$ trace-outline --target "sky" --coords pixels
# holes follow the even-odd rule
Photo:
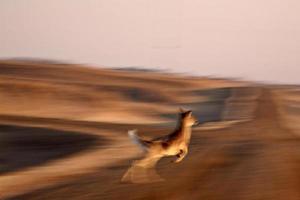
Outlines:
[[[300,0],[167,0],[26,0],[0,0],[0,59],[16,57],[27,58],[38,58],[60,60],[75,63],[83,63],[97,66],[116,67],[139,67],[161,69],[194,75],[240,78],[246,80],[259,81],[277,83],[300,84]]]

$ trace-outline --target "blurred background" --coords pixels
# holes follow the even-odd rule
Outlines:
[[[0,35],[0,57],[5,58],[17,57],[46,59],[79,63],[88,63],[97,66],[120,67],[136,67],[162,69],[170,70],[176,72],[185,72],[193,75],[227,77],[276,83],[286,83],[293,84],[298,83],[299,65],[300,20],[299,15],[300,3],[295,0],[288,0],[283,2],[279,0],[252,1],[242,0],[197,1],[165,0],[160,1],[140,0],[123,1],[119,0],[91,0],[85,1],[75,0],[57,0],[47,1],[29,0],[25,1],[7,0],[2,0],[0,11],[1,24]]]
[[[223,199],[299,199],[300,139],[300,93],[299,80],[300,20],[298,12],[300,3],[293,0],[283,1],[220,1],[216,2],[167,0],[159,1],[142,0],[126,2],[118,0],[72,1],[3,0],[0,4],[0,180],[0,199],[200,199],[212,200]],[[120,179],[134,160],[142,158],[143,154],[128,138],[127,131],[135,128],[142,137],[153,138],[171,133],[174,129],[178,116],[179,108],[190,109],[202,125],[194,128],[188,156],[179,164],[170,163],[173,158],[163,158],[155,168],[165,182],[140,184],[121,183]]]

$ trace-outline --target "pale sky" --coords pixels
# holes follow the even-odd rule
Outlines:
[[[300,0],[173,0],[0,0],[0,58],[19,57],[41,58],[68,61],[75,63],[87,63],[100,66],[117,67],[140,66],[150,68],[159,68],[201,76],[210,75],[225,77],[237,77],[245,79],[281,83],[300,83]]]

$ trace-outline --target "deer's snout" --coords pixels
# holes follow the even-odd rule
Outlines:
[[[196,120],[193,126],[198,126],[202,124],[197,120]]]

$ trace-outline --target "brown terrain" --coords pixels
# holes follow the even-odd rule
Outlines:
[[[299,87],[276,86],[253,84],[228,80],[201,78],[155,72],[127,71],[91,68],[75,65],[34,62],[0,61],[0,199],[31,200],[82,199],[87,200],[102,199],[180,199],[231,200],[235,199],[256,200],[300,199],[300,138],[300,98]],[[180,163],[176,164],[169,162],[174,158],[164,158],[158,163],[157,172],[166,180],[158,183],[137,184],[121,183],[120,179],[132,161],[143,156],[138,148],[130,142],[127,136],[127,130],[136,128],[142,136],[153,137],[170,132],[175,124],[176,116],[179,107],[192,109],[196,117],[202,122],[201,126],[194,129],[188,156]]]

